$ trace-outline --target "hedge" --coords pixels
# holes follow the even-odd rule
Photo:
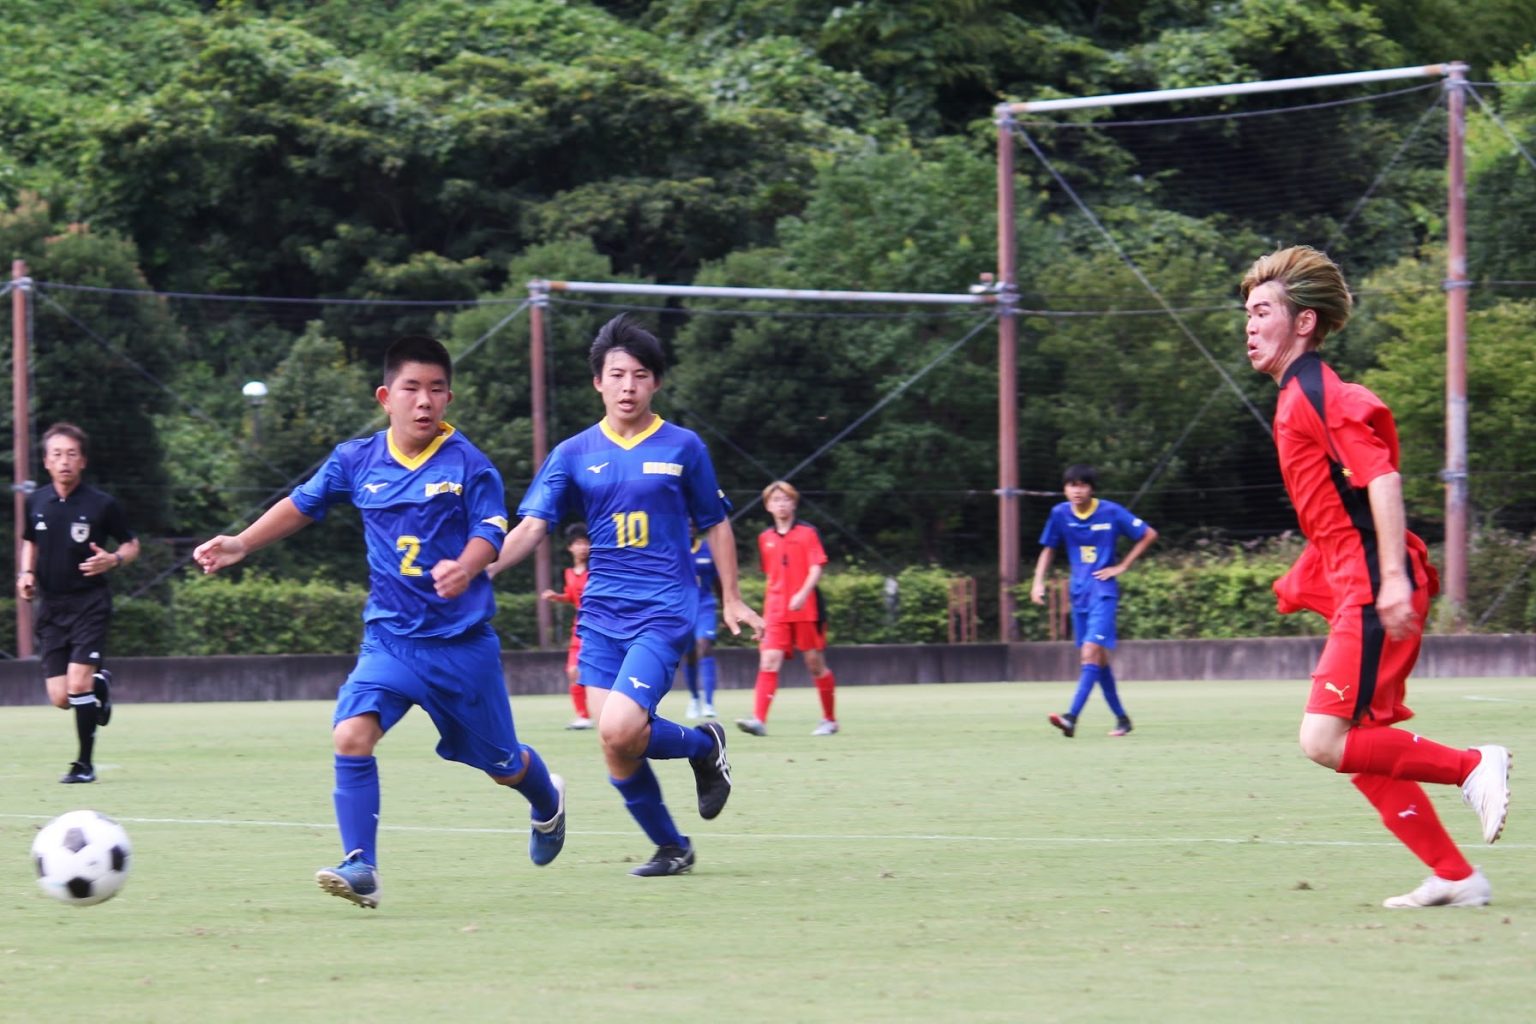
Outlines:
[[[352,652],[357,645],[366,593],[363,586],[275,579],[249,572],[239,579],[186,575],[165,587],[166,598],[119,596],[115,603],[108,653],[120,656]],[[1270,585],[1293,561],[1301,546],[1294,540],[1280,540],[1255,549],[1209,546],[1188,552],[1155,551],[1121,577],[1120,636],[1124,639],[1179,639],[1323,634],[1326,624],[1315,614],[1278,615]],[[948,588],[956,574],[938,566],[909,567],[892,578],[856,565],[829,570],[820,585],[828,616],[828,639],[831,644],[944,643],[949,637]],[[1469,567],[1470,619],[1475,631],[1522,632],[1536,628],[1536,553],[1532,540],[1487,531],[1474,539]],[[494,626],[508,650],[536,646],[538,598],[531,593],[498,592]],[[1030,603],[1027,582],[1015,589],[1016,614],[1021,640],[1049,639],[1046,609]],[[761,610],[764,580],[754,572],[741,582],[749,605]],[[569,609],[555,605],[556,643],[563,646],[569,627]],[[752,639],[720,633],[723,646],[752,646]],[[14,623],[15,599],[0,599],[0,612]],[[983,621],[977,630],[982,639],[995,639],[995,625]],[[1057,636],[1070,638],[1070,626]],[[1058,569],[1053,582],[1065,581]]]

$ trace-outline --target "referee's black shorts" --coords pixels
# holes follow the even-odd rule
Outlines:
[[[45,679],[65,675],[69,663],[100,665],[103,660],[112,611],[112,594],[106,586],[87,591],[43,596],[39,603],[35,632]]]

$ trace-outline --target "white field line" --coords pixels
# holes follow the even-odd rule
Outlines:
[[[842,842],[979,843],[1061,846],[1080,845],[1165,846],[1204,845],[1312,847],[1398,847],[1396,840],[1304,840],[1192,836],[1124,837],[1084,836],[999,836],[956,834],[788,833],[750,833],[708,832],[708,838],[761,841]],[[125,824],[334,830],[334,822],[316,823],[254,819],[140,818],[113,815],[114,819]],[[381,831],[463,834],[525,835],[527,828],[459,827],[380,824]],[[0,812],[0,819],[47,822],[49,815]],[[579,836],[632,836],[634,831],[572,830],[569,834]],[[1498,843],[1498,849],[1527,850],[1536,849],[1536,844]]]

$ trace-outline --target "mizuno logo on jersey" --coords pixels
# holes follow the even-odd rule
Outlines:
[[[386,486],[386,484],[381,482],[382,483],[371,483],[363,484],[362,487],[371,494],[377,494],[379,490]]]
[[[634,676],[629,676],[629,682],[635,687],[641,689],[651,689],[650,685],[640,680]]]
[[[1097,523],[1091,525],[1089,528],[1094,531],[1103,531],[1112,529],[1113,525],[1109,523]]]
[[[436,483],[428,483],[424,485],[426,497],[445,494],[463,495],[463,484],[451,481],[443,481]]]
[[[596,475],[601,473],[610,463],[606,461],[602,463],[588,466],[585,468]]]
[[[655,474],[675,476],[682,476],[684,468],[681,464],[655,461],[648,461],[643,463],[642,472],[646,474]]]

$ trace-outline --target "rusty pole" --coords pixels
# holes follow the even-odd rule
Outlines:
[[[15,566],[20,567],[26,511],[26,499],[31,486],[29,462],[30,454],[29,369],[29,304],[32,284],[25,261],[14,260],[11,285],[13,321],[13,497],[15,531],[14,550]],[[18,657],[25,658],[34,656],[33,609],[31,602],[17,601],[16,648]]]
[[[1465,92],[1467,64],[1453,61],[1449,66],[1445,84],[1449,122],[1447,164],[1448,192],[1447,212],[1446,341],[1446,382],[1445,467],[1442,476],[1445,486],[1444,596],[1447,622],[1453,632],[1463,632],[1466,626],[1468,543],[1468,411],[1466,362],[1468,293],[1464,149],[1465,145]]]

